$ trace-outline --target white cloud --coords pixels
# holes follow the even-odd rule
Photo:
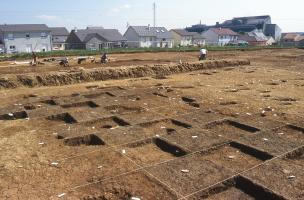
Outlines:
[[[39,15],[34,17],[36,17],[36,18],[44,20],[53,21],[51,20],[56,20],[59,18],[57,16],[49,15]]]

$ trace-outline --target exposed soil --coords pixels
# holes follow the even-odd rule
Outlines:
[[[112,62],[104,66],[93,64],[73,65],[76,71],[59,72],[59,67],[52,63],[34,68],[26,66],[10,66],[8,62],[0,63],[0,75],[9,79],[1,79],[0,106],[0,199],[77,199],[90,200],[171,199],[192,199],[247,200],[258,199],[277,200],[294,199],[299,200],[304,198],[303,150],[304,140],[304,105],[303,50],[280,50],[211,52],[207,65],[201,64],[178,64],[180,58],[185,62],[193,63],[197,58],[196,53],[151,53],[111,55]],[[238,60],[250,60],[251,65],[244,63],[240,64]],[[221,61],[217,59],[229,59],[229,61]]]

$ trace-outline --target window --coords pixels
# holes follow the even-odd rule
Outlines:
[[[26,33],[26,39],[30,39],[30,34],[28,33]]]
[[[12,45],[8,48],[11,50],[15,50],[17,48],[13,45]]]
[[[41,33],[41,38],[46,38],[47,36],[48,35],[44,32]]]
[[[12,34],[8,34],[8,38],[9,40],[13,40],[14,39],[14,35]]]

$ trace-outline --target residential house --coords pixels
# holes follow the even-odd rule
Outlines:
[[[230,44],[236,44],[238,41],[238,34],[235,32],[229,29],[225,28],[211,28],[203,33],[202,32],[202,36],[206,39],[206,44],[209,45],[213,45],[224,46]]]
[[[173,46],[173,39],[172,35],[166,28],[162,27],[139,26],[138,26],[130,26],[125,33],[124,36],[128,41],[128,47],[143,48],[157,47],[162,48],[172,48]]]
[[[4,45],[6,53],[10,53],[25,52],[29,53],[33,51],[40,52],[51,51],[52,46],[51,35],[51,30],[44,24],[5,24],[0,26],[0,40]]]
[[[195,32],[192,33],[194,33],[193,38],[193,42],[194,46],[204,46],[206,45],[206,41],[204,37],[200,34]]]
[[[169,32],[171,32],[174,42],[174,46],[201,46],[205,44],[205,41],[203,37],[199,34],[195,32],[188,32],[187,30],[183,29],[173,29]]]
[[[298,46],[303,47],[304,47],[304,35],[301,36],[297,38]]]
[[[88,29],[72,30],[66,41],[68,50],[69,49],[80,49],[95,50],[99,50],[111,48],[117,48],[122,47],[126,44],[126,39],[121,35],[117,29],[113,29],[93,28],[88,28],[90,27],[86,28]]]
[[[68,30],[64,27],[50,27],[51,32],[52,36],[52,50],[65,50],[66,43],[67,37],[68,39],[69,34]]]
[[[282,35],[281,44],[285,46],[304,46],[303,43],[304,37],[304,33],[300,33],[301,32],[297,33],[283,33]]]

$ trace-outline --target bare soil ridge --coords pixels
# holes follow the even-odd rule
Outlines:
[[[138,78],[143,77],[154,76],[158,77],[165,76],[173,74],[182,73],[206,69],[212,69],[235,66],[246,65],[250,65],[250,60],[219,60],[215,61],[210,61],[200,62],[186,63],[171,65],[155,65],[133,66],[114,68],[109,67],[101,69],[77,70],[71,70],[67,72],[63,72],[41,73],[38,74],[34,73],[24,74],[8,75],[4,75],[0,76],[0,89],[7,89],[16,88],[22,86],[28,87],[47,86],[56,86],[67,85],[86,82],[98,81],[113,80],[131,78]]]

